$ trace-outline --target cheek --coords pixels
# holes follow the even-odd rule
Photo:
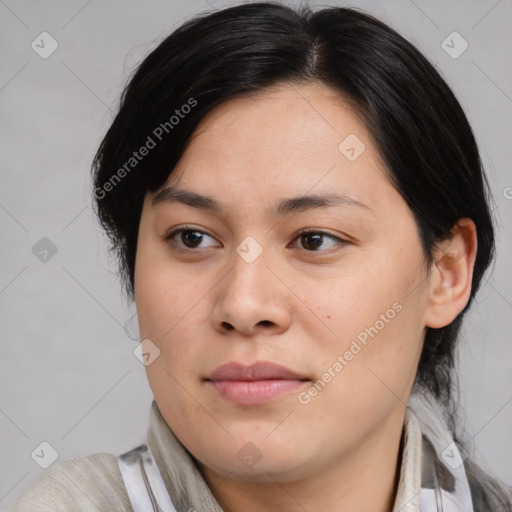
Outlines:
[[[154,261],[144,260],[140,258],[136,278],[137,279],[136,304],[141,339],[150,339],[160,349],[160,357],[151,365],[146,368],[152,387],[157,388],[174,389],[176,383],[170,375],[174,376],[181,382],[188,381],[195,372],[191,371],[199,355],[203,352],[207,330],[206,321],[209,317],[206,310],[208,306],[208,292],[212,285],[203,284],[208,280],[191,276],[166,262],[161,264]]]
[[[401,301],[405,284],[401,285],[394,274],[374,260],[369,257],[367,259],[359,258],[357,262],[346,262],[344,268],[338,269],[330,275],[317,282],[305,281],[302,290],[300,282],[296,281],[301,297],[305,297],[304,302],[317,316],[316,324],[318,329],[320,319],[329,327],[329,331],[325,328],[323,339],[328,341],[330,333],[332,339],[340,342],[350,340],[367,327],[379,320],[380,315],[390,309],[396,301]]]
[[[386,384],[401,395],[414,377],[422,343],[422,287],[416,287],[421,280],[421,273],[416,271],[416,260],[405,263],[400,257],[381,251],[381,257],[359,258],[357,263],[349,267],[350,271],[340,273],[326,285],[308,293],[308,305],[329,328],[320,338],[309,334],[314,340],[321,372],[330,370],[341,355],[343,368],[337,375],[342,376],[332,388],[343,388],[342,392],[357,389],[362,393],[386,392]],[[316,328],[321,325],[317,319]]]
[[[183,320],[187,321],[189,316],[194,314],[194,310],[201,296],[205,292],[194,279],[184,272],[180,272],[178,268],[173,268],[173,264],[168,261],[161,262],[142,253],[137,262],[135,279],[136,283],[136,291],[135,298],[141,335],[147,337],[162,341],[179,328]]]

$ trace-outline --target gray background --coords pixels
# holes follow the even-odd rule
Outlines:
[[[115,261],[107,256],[106,240],[91,212],[90,161],[112,118],[122,86],[129,72],[161,39],[194,13],[236,3],[217,0],[157,1],[23,1],[0,0],[0,158],[1,166],[0,213],[1,240],[0,269],[1,354],[0,366],[0,507],[5,508],[43,470],[31,459],[31,453],[44,440],[56,448],[60,459],[100,452],[120,453],[144,439],[152,396],[143,367],[132,353],[138,333],[133,308],[124,302],[115,273]],[[512,484],[512,345],[509,338],[512,325],[512,233],[512,190],[511,155],[512,80],[510,54],[512,47],[512,4],[510,0],[446,1],[401,0],[384,2],[374,0],[350,3],[331,1],[322,5],[353,5],[361,7],[392,25],[421,49],[440,70],[459,97],[474,129],[495,198],[498,229],[498,257],[493,275],[487,279],[466,322],[460,352],[460,379],[469,435],[473,436],[476,460],[503,479]],[[49,32],[60,46],[48,59],[42,59],[30,46],[43,30]],[[440,43],[457,30],[470,46],[457,60],[446,54]],[[59,251],[44,264],[32,253],[32,248],[42,237],[48,237]]]

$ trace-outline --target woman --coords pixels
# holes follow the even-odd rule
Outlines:
[[[512,510],[510,489],[479,469],[467,454],[456,432],[453,391],[454,351],[462,321],[494,253],[493,223],[487,202],[487,187],[473,134],[459,103],[438,73],[413,46],[382,22],[352,9],[294,10],[279,4],[263,3],[237,6],[195,18],[177,29],[144,60],[123,93],[120,110],[97,152],[93,167],[96,210],[118,254],[124,287],[136,305],[141,339],[140,352],[154,396],[147,443],[121,456],[99,454],[55,464],[16,501],[13,511],[145,511],[317,511],[330,510],[499,512]]]

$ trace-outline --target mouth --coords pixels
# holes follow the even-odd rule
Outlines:
[[[205,379],[205,383],[225,399],[238,405],[257,405],[275,401],[289,393],[305,385],[310,379],[278,364],[259,361],[248,366],[233,362],[221,366],[216,369]]]

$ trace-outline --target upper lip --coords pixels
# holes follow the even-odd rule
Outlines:
[[[250,365],[244,365],[240,363],[232,362],[222,365],[217,368],[208,376],[206,380],[215,381],[252,381],[276,379],[287,380],[308,380],[307,378],[281,365],[274,363],[262,361],[258,361]]]

